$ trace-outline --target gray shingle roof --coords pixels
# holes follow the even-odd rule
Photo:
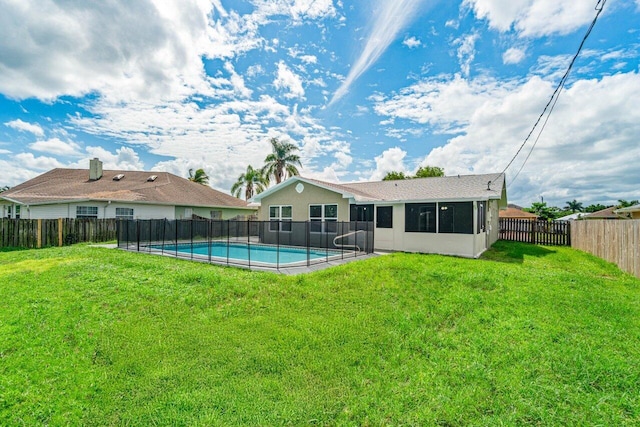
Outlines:
[[[466,200],[501,199],[504,186],[504,175],[499,173],[492,174],[469,175],[423,178],[390,181],[360,182],[344,184],[336,184],[305,178],[306,181],[318,184],[344,194],[352,194],[356,202],[379,201],[416,201],[439,200]],[[488,187],[489,180],[491,183]]]
[[[104,170],[102,178],[95,181],[89,180],[89,171],[81,169],[62,169],[58,168],[43,174],[1,193],[0,197],[24,204],[33,205],[88,200],[118,201],[142,203],[186,206],[248,208],[247,202],[216,190],[208,186],[195,183],[167,172],[141,171]],[[113,177],[120,174],[125,176],[116,182]],[[153,175],[158,177],[153,181],[147,181]]]

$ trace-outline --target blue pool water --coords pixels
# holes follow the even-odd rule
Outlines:
[[[255,244],[249,245],[242,243],[215,242],[194,244],[164,245],[164,252],[176,252],[189,255],[192,254],[208,257],[210,252],[212,258],[221,258],[254,263],[274,264],[289,264],[301,262],[306,262],[308,256],[310,261],[325,259],[342,253],[338,251],[328,250],[328,251],[311,248],[308,253],[306,248],[282,247]],[[160,250],[163,246],[152,246],[152,248]]]

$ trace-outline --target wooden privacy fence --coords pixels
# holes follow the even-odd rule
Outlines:
[[[0,247],[10,247],[37,248],[51,246],[59,246],[82,242],[102,242],[117,239],[117,219],[7,219],[0,219]]]
[[[583,220],[574,222],[572,230],[572,247],[592,254],[615,264],[621,269],[640,278],[640,220]]]
[[[500,228],[499,239],[503,240],[548,245],[558,245],[567,246],[571,245],[571,223],[567,221],[526,220],[509,218],[499,218]]]

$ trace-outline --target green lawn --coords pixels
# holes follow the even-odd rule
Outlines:
[[[0,253],[0,425],[240,425],[638,425],[640,421],[640,281],[589,255],[568,249],[499,242],[481,261],[429,255],[395,254],[353,263],[315,273],[292,277],[207,265],[163,257],[78,245],[70,247]]]

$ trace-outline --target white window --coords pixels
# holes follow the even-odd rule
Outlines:
[[[338,210],[337,204],[319,204],[317,205],[310,205],[309,208],[310,232],[335,232],[337,228]]]
[[[97,218],[98,216],[98,207],[94,206],[77,206],[76,209],[76,218]]]
[[[118,219],[134,219],[134,209],[132,208],[116,208],[115,213],[115,217]]]
[[[188,219],[192,218],[193,214],[193,212],[192,208],[185,208],[184,218],[187,219]]]
[[[213,220],[221,220],[222,218],[222,211],[220,210],[211,210],[210,213],[210,218]]]
[[[269,218],[270,224],[269,231],[284,231],[291,232],[292,210],[292,206],[288,205],[280,206],[281,205],[269,206]]]

